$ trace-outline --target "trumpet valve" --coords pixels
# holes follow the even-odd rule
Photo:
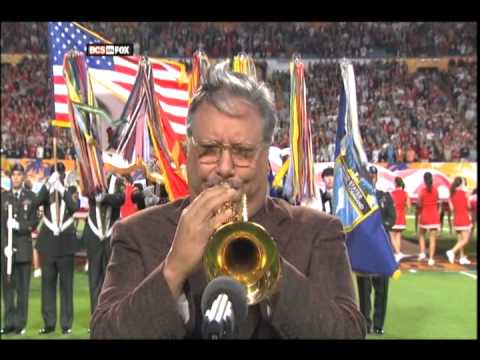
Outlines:
[[[242,220],[239,212],[235,204],[231,202],[227,202],[229,203],[225,203],[218,211],[218,214],[223,213],[224,213],[228,210],[231,210],[232,212],[232,216],[229,217],[224,223],[234,222]]]

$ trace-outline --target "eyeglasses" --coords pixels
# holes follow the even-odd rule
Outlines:
[[[199,162],[203,164],[217,164],[226,148],[229,150],[231,155],[233,164],[238,167],[248,167],[255,161],[259,150],[266,145],[263,142],[257,145],[225,144],[213,141],[211,142],[201,142],[196,140],[192,137],[188,138],[198,151]]]

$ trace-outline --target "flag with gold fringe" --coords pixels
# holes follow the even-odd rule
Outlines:
[[[93,90],[86,62],[86,58],[84,54],[75,50],[71,50],[65,54],[64,61],[64,77],[68,95],[68,107],[71,120],[70,127],[73,142],[77,157],[79,174],[82,180],[81,185],[81,191],[84,196],[93,196],[99,192],[107,192],[107,187],[106,179],[103,167],[102,152],[102,146],[100,133],[101,129],[101,121],[105,121],[103,112],[98,107],[96,99]]]
[[[200,86],[202,81],[202,77],[206,70],[209,66],[209,60],[207,55],[201,50],[197,50],[193,55],[192,60],[192,69],[190,74],[189,85],[189,103],[190,103],[195,93]]]
[[[255,79],[256,80],[257,79],[256,72],[255,64],[253,58],[242,52],[233,58],[232,67],[232,71],[245,74]]]
[[[290,148],[291,152],[287,176],[284,187],[284,194],[291,202],[300,204],[309,202],[316,198],[313,161],[312,139],[310,122],[307,116],[306,99],[306,87],[304,73],[304,64],[298,56],[294,56],[290,64],[290,81],[291,86],[290,93]]]

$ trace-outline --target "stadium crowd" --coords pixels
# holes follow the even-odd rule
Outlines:
[[[243,49],[253,54],[255,58],[284,57],[299,51],[304,57],[313,56],[320,58],[339,57],[384,57],[466,55],[476,54],[476,23],[180,23],[101,22],[103,23],[81,23],[115,42],[132,42],[152,56],[189,57],[196,48],[202,47],[211,58],[234,55]],[[436,69],[419,70],[410,75],[401,61],[391,60],[374,60],[367,64],[355,65],[358,99],[359,122],[365,149],[370,161],[404,162],[421,161],[477,161],[476,60],[470,63],[459,60],[450,60],[447,72]],[[2,62],[1,79],[2,153],[9,157],[48,158],[52,156],[52,132],[48,119],[52,106],[48,81],[47,38],[46,23],[5,23],[2,27],[1,49],[3,53],[32,53],[40,55],[27,57],[15,65]],[[313,144],[316,161],[331,161],[333,157],[340,78],[338,66],[331,63],[316,62],[306,68],[306,78],[309,116],[312,122]],[[276,138],[276,145],[288,146],[290,75],[286,72],[273,72],[267,80],[274,90],[280,122]],[[68,129],[57,129],[58,158],[72,158],[74,153]],[[426,36],[415,36],[420,32]]]
[[[7,63],[1,63],[1,82],[2,86],[1,97],[1,127],[2,153],[9,158],[51,158],[53,154],[53,140],[52,133],[53,129],[49,126],[48,115],[51,111],[52,106],[48,83],[48,67],[46,58],[34,57],[24,57],[18,64],[14,65]],[[64,159],[72,158],[74,151],[69,129],[56,128],[57,144],[57,157]]]
[[[355,66],[358,99],[359,123],[365,150],[371,162],[384,161],[389,163],[421,161],[434,162],[477,161],[476,145],[477,141],[476,76],[476,62],[468,63],[451,61],[447,73],[435,69],[421,70],[409,75],[406,66],[397,61],[386,62],[376,61],[369,64]],[[306,77],[308,112],[312,123],[313,145],[316,161],[333,161],[340,81],[338,65],[317,63],[306,70]],[[281,128],[285,129],[277,134],[277,142],[283,146],[288,145],[289,98],[290,86],[289,74],[276,72],[272,76],[272,83],[275,91]]]
[[[341,57],[413,57],[464,56],[476,54],[476,37],[477,27],[475,22],[456,23],[448,22],[257,22],[192,22],[82,22],[81,24],[113,42],[121,43],[133,42],[141,52],[145,52],[152,56],[189,57],[196,48],[202,48],[212,57],[230,57],[243,50],[255,57],[272,58],[290,57],[292,53],[298,52],[307,57],[336,58]],[[48,53],[48,38],[47,23],[4,23],[2,27],[1,51],[5,53],[13,52]]]

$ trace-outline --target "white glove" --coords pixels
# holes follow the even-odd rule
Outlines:
[[[8,219],[7,222],[7,228],[15,230],[19,230],[19,222],[17,220],[13,219]]]
[[[160,200],[159,197],[153,194],[149,195],[151,196],[145,196],[145,206],[148,207],[158,204],[159,200]]]
[[[153,190],[154,192],[154,186],[152,185],[147,187],[143,190],[143,193],[145,197],[152,196],[154,195]]]
[[[55,190],[57,190],[63,197],[65,190],[65,188],[59,179],[55,184]]]
[[[155,205],[160,201],[159,197],[154,194],[154,186],[152,185],[147,187],[143,190],[143,194],[145,199],[145,203],[146,207],[149,207]]]
[[[16,249],[12,247],[13,248],[9,248],[7,245],[4,249],[4,254],[7,258],[11,257],[16,250]]]
[[[60,232],[58,229],[56,229],[53,231],[53,235],[55,236],[59,236]]]
[[[102,192],[100,193],[98,193],[95,197],[95,199],[97,203],[102,203],[106,196],[106,193]]]

